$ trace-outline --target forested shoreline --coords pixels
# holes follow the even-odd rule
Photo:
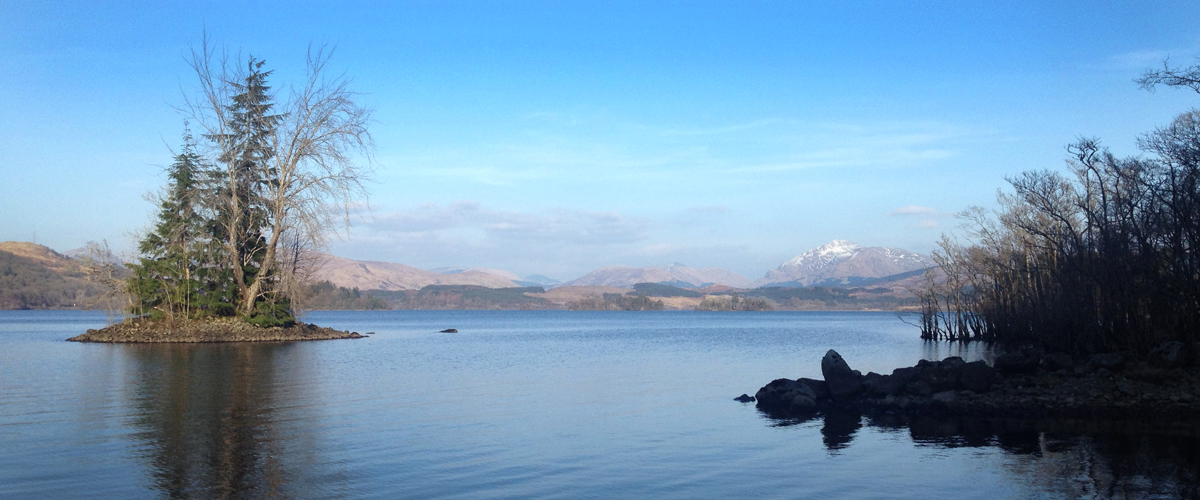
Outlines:
[[[999,209],[992,213],[979,208],[967,210],[964,240],[945,238],[934,256],[945,277],[930,275],[926,287],[919,291],[922,307],[922,337],[928,339],[985,341],[1013,345],[1033,345],[1046,350],[1078,354],[1120,351],[1143,356],[1167,341],[1191,345],[1200,340],[1200,165],[1200,109],[1180,113],[1173,122],[1141,136],[1137,143],[1145,156],[1118,158],[1094,139],[1083,138],[1068,147],[1067,172],[1029,171],[1008,179],[1013,192],[999,195]],[[1150,71],[1137,81],[1148,91],[1159,85],[1188,88],[1200,93],[1200,64],[1189,68]]]

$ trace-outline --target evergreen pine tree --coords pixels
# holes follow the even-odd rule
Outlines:
[[[226,166],[225,181],[218,195],[222,201],[217,210],[233,283],[237,290],[237,296],[231,303],[240,304],[255,280],[268,284],[262,289],[270,291],[256,300],[253,310],[241,312],[253,323],[263,326],[290,324],[295,321],[288,301],[276,296],[271,285],[275,277],[262,271],[262,263],[267,250],[266,231],[271,224],[270,211],[265,205],[264,193],[272,183],[278,183],[277,174],[269,165],[274,153],[271,145],[272,135],[283,116],[270,114],[274,104],[267,81],[272,71],[262,69],[265,63],[251,57],[243,80],[232,85],[238,92],[227,107],[226,134],[209,137],[221,145],[223,154],[217,159]]]
[[[204,243],[205,223],[199,209],[199,195],[201,187],[201,158],[197,155],[191,133],[185,130],[183,149],[168,169],[168,184],[160,202],[160,208],[154,228],[139,241],[138,249],[142,256],[135,267],[130,286],[134,298],[133,311],[137,315],[194,317],[200,310],[200,277],[197,272],[201,257],[200,252]]]

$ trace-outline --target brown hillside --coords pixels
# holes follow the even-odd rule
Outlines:
[[[29,259],[42,266],[61,274],[74,274],[79,272],[79,266],[77,262],[60,254],[49,248],[35,243],[27,242],[6,241],[0,243],[0,251],[4,251]]]

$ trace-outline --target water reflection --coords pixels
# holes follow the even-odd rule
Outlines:
[[[293,496],[284,491],[288,471],[275,429],[277,362],[289,344],[208,344],[204,345],[130,345],[126,351],[134,366],[130,385],[135,411],[133,415],[156,488],[170,498],[253,498]]]
[[[963,448],[996,447],[1013,459],[1009,467],[1022,483],[1031,485],[1037,492],[1057,498],[1200,498],[1200,427],[1193,422],[1144,422],[1114,421],[971,419],[949,416],[864,415],[855,411],[832,411],[799,415],[762,412],[776,426],[789,426],[822,420],[821,436],[827,450],[833,453],[848,447],[864,426],[890,433],[907,433],[914,445],[922,447]]]

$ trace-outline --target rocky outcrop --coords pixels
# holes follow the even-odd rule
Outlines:
[[[861,373],[850,368],[845,360],[835,350],[829,350],[822,359],[821,364],[822,374],[828,387],[830,397],[836,400],[847,400],[852,399],[862,392],[863,386]]]
[[[809,379],[776,379],[756,393],[757,406],[772,416],[790,418],[834,410],[912,414],[947,414],[987,417],[1066,417],[1089,418],[1105,417],[1140,418],[1146,417],[1191,418],[1200,410],[1200,368],[1200,363],[1191,356],[1189,345],[1163,345],[1153,351],[1148,361],[1133,361],[1128,354],[1112,353],[1093,355],[1078,363],[1070,356],[1061,353],[1040,354],[1033,350],[1014,350],[998,357],[994,367],[983,361],[967,362],[958,356],[936,361],[921,360],[915,366],[898,368],[888,375],[871,372],[865,375],[854,369],[836,352],[831,350],[820,360],[824,381]]]

